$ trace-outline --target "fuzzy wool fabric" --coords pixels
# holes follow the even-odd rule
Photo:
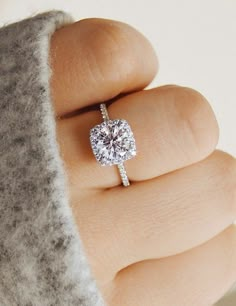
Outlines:
[[[100,306],[104,304],[90,271],[68,200],[68,193],[66,185],[66,176],[56,140],[55,118],[49,88],[50,69],[49,58],[50,37],[56,29],[73,21],[65,12],[52,11],[0,28],[0,306],[67,306]]]

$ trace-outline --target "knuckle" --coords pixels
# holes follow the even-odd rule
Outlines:
[[[225,275],[227,275],[229,279],[235,279],[235,272],[236,264],[235,260],[236,252],[236,227],[233,225],[232,225],[226,229],[224,233],[224,242],[226,246],[225,249],[228,249],[228,264],[226,267],[227,270],[226,271]]]
[[[230,164],[229,169],[229,188],[229,193],[231,197],[232,200],[231,201],[234,212],[236,208],[236,160],[235,158],[231,156]]]
[[[179,114],[181,117],[182,122],[186,127],[190,141],[192,144],[192,149],[195,149],[197,155],[203,158],[208,156],[212,153],[216,146],[218,141],[219,135],[219,131],[218,124],[213,111],[210,105],[206,99],[202,94],[197,91],[190,88],[176,87],[178,101],[181,101],[181,105],[179,108]]]
[[[213,174],[215,177],[217,181],[216,183],[216,187],[221,188],[228,200],[233,212],[235,212],[236,208],[236,160],[234,157],[227,153],[221,151],[217,151],[212,155],[214,155],[215,161],[215,170]]]

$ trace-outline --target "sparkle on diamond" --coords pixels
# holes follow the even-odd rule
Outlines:
[[[129,125],[125,120],[117,119],[115,120],[107,120],[91,129],[90,134],[90,139],[93,152],[97,160],[103,165],[110,165],[119,164],[131,158],[136,155],[136,149],[135,142],[133,134]]]

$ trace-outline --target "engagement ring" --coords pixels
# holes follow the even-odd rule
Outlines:
[[[134,136],[129,124],[124,119],[120,119],[110,120],[106,106],[103,102],[100,106],[101,113],[104,121],[101,124],[97,125],[90,130],[90,140],[92,149],[96,159],[102,166],[110,165],[108,166],[116,165],[118,167],[122,182],[124,186],[129,186],[130,184],[124,165],[124,162],[132,158],[136,155],[136,146]]]

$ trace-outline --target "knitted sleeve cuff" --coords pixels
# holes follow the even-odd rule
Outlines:
[[[68,192],[66,186],[66,177],[56,138],[55,118],[50,95],[49,87],[50,69],[48,59],[51,34],[58,28],[73,21],[65,12],[51,11],[4,27],[0,29],[0,305],[5,306],[43,306],[77,305],[84,306],[100,306],[104,304],[90,271],[68,201]]]

